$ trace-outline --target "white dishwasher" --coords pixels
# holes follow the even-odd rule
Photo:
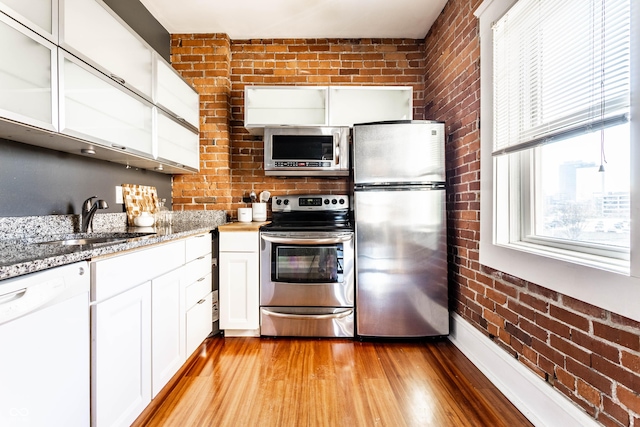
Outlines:
[[[0,425],[4,427],[13,426],[88,426],[90,421],[90,344],[89,299],[90,277],[88,263],[80,262],[34,273],[0,282],[0,398]]]

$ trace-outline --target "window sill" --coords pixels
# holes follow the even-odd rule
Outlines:
[[[592,254],[582,253],[570,250],[548,246],[526,241],[500,245],[506,248],[527,252],[537,256],[545,257],[590,268],[593,268],[627,276],[630,276],[630,264],[628,260],[620,259],[616,259],[609,257]]]

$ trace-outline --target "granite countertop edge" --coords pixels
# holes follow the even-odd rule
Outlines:
[[[193,220],[183,217],[181,221],[175,223],[170,227],[150,227],[146,228],[128,227],[124,225],[106,227],[92,234],[96,236],[112,233],[151,233],[145,235],[107,244],[91,246],[81,246],[43,245],[38,243],[56,239],[73,233],[61,233],[57,230],[48,235],[40,230],[40,234],[32,236],[26,235],[22,237],[5,240],[0,240],[0,280],[7,279],[43,270],[80,261],[87,261],[132,250],[169,242],[205,232],[209,232],[226,223],[226,215],[223,210],[219,215],[212,215],[205,219],[195,216]]]

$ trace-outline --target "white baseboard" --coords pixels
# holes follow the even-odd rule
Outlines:
[[[600,425],[565,396],[545,382],[526,367],[515,359],[457,314],[453,312],[451,330],[449,339],[514,405],[528,419],[536,426],[585,427],[591,426],[596,427]]]

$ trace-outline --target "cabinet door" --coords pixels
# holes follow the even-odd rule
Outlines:
[[[220,252],[219,256],[220,262],[219,266],[220,276],[219,290],[220,306],[220,329],[254,330],[259,328],[259,310],[258,253],[238,252]]]
[[[152,66],[153,50],[113,12],[100,0],[60,0],[60,46],[66,50],[76,55],[134,91],[151,100],[152,88]]]
[[[53,42],[57,42],[57,20],[58,0],[0,0],[0,10],[42,36]]]
[[[151,283],[147,282],[92,307],[92,410],[92,426],[130,425],[151,401]]]
[[[197,171],[199,170],[199,134],[191,128],[184,125],[169,117],[163,111],[158,111],[157,122],[157,155],[158,159],[164,162],[174,163],[179,167],[187,167]]]
[[[60,75],[60,132],[129,153],[152,157],[152,105],[133,93],[113,82],[105,76],[59,49]]]
[[[326,125],[328,121],[327,112],[327,87],[256,87],[246,86],[245,91],[245,126],[250,132],[262,134],[264,126],[275,125],[295,125],[318,126]]]
[[[151,300],[152,322],[151,326],[152,342],[152,397],[156,396],[182,365],[185,361],[184,342],[184,312],[181,308],[181,281],[184,269],[180,268],[153,280],[151,286]]]
[[[156,68],[156,82],[155,100],[156,104],[168,111],[172,113],[177,117],[182,119],[197,129],[199,128],[199,94],[188,85],[177,73],[172,67],[156,54],[155,56]]]
[[[57,130],[57,101],[56,84],[57,76],[56,49],[54,45],[11,19],[0,13],[0,50],[2,57],[0,64],[0,116],[18,122],[53,131]]]
[[[412,120],[413,92],[413,87],[329,87],[329,126],[352,126],[356,123],[363,123],[394,120]]]

